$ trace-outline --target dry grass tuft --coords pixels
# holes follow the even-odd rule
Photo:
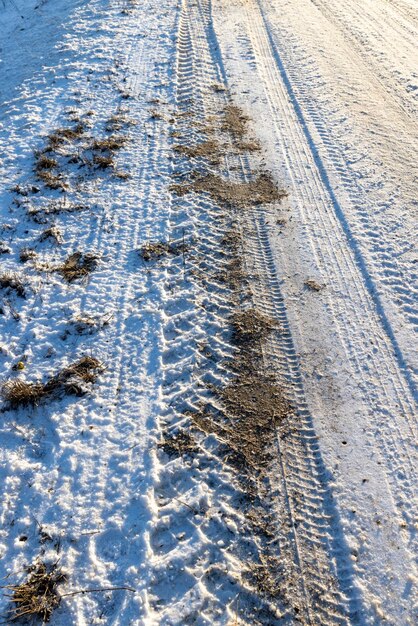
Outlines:
[[[94,317],[87,315],[78,315],[69,320],[68,325],[69,329],[65,334],[65,338],[69,333],[73,332],[80,335],[90,335],[95,333],[109,325],[112,315],[110,314],[101,317]]]
[[[89,209],[88,205],[76,204],[70,203],[66,197],[59,199],[50,203],[48,206],[41,208],[36,208],[32,207],[28,210],[28,214],[36,223],[44,223],[48,221],[48,217],[52,215],[57,215],[63,213],[74,213]]]
[[[91,272],[95,270],[98,264],[99,257],[92,253],[83,254],[80,252],[75,252],[67,258],[67,260],[61,265],[51,270],[58,272],[66,281],[70,283],[80,279],[85,280],[87,279]]]
[[[107,131],[112,132],[116,132],[121,130],[125,127],[131,126],[136,124],[135,120],[129,118],[122,111],[111,116],[107,122],[105,127]]]
[[[37,158],[35,167],[37,171],[44,170],[49,170],[57,167],[58,166],[58,162],[53,158],[48,157],[44,154],[40,154]]]
[[[99,155],[94,155],[93,158],[93,163],[100,169],[104,169],[113,168],[115,167],[115,163],[112,156],[108,155],[109,156]]]
[[[45,623],[49,621],[54,610],[58,607],[61,599],[57,591],[57,586],[61,583],[65,582],[66,576],[58,569],[56,564],[48,565],[42,562],[40,562],[30,568],[28,577],[25,581],[18,585],[9,585],[5,587],[13,593],[9,594],[11,601],[15,605],[9,612],[8,620],[14,622],[20,619],[36,618]]]
[[[21,278],[17,274],[10,272],[5,272],[0,275],[0,289],[6,289],[10,291],[14,291],[18,295],[24,298],[26,295],[26,290],[25,285]]]
[[[48,379],[46,383],[31,383],[17,379],[7,380],[2,386],[0,391],[3,399],[12,409],[30,406],[37,406],[45,399],[49,397],[57,397],[61,395],[75,395],[79,396],[84,395],[87,391],[87,384],[93,383],[97,380],[98,374],[104,370],[104,368],[100,361],[90,356],[86,356],[60,371],[55,375]]]
[[[101,362],[93,357],[86,356],[60,371],[57,375],[53,377],[46,383],[45,388],[48,395],[58,393],[62,393],[80,396],[85,394],[87,391],[86,385],[96,382],[98,377],[98,373],[103,372],[104,368]]]
[[[1,388],[1,395],[4,401],[13,409],[29,406],[37,406],[45,395],[44,385],[40,383],[31,383],[18,379],[14,379],[5,382]]]
[[[113,152],[118,150],[122,148],[128,141],[127,137],[120,135],[113,135],[107,138],[99,139],[95,139],[92,146],[92,149],[104,152],[107,151]]]
[[[30,260],[34,260],[37,256],[37,255],[36,251],[30,248],[25,247],[21,249],[19,254],[19,258],[22,263],[26,263]]]
[[[28,196],[30,192],[30,188],[28,186],[24,186],[20,184],[16,184],[9,190],[15,193],[24,197]]]
[[[44,183],[47,188],[55,190],[60,190],[64,191],[64,190],[68,189],[68,185],[63,178],[61,174],[54,174],[50,171],[41,169],[42,170],[37,170],[37,177]]]
[[[44,151],[45,152],[55,151],[65,143],[73,141],[80,138],[83,134],[85,130],[85,125],[81,122],[75,126],[71,128],[60,128],[56,129],[48,135],[48,142],[47,146]]]
[[[81,138],[84,133],[85,129],[85,125],[81,122],[80,122],[71,128],[60,128],[56,129],[51,133],[47,137],[48,142],[43,152],[45,153],[58,151],[64,144],[72,143]]]

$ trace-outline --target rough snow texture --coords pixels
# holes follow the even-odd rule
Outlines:
[[[39,558],[58,562],[69,577],[61,592],[119,586],[135,589],[66,596],[52,616],[52,624],[176,625],[191,624],[414,624],[416,619],[416,342],[416,118],[418,17],[414,0],[221,0],[145,1],[125,0],[5,0],[0,5],[0,86],[1,272],[17,272],[25,285],[26,298],[7,288],[1,290],[1,377],[40,382],[86,354],[102,360],[106,369],[83,397],[69,396],[13,411],[3,402],[0,425],[1,447],[0,577],[20,582],[25,567]],[[159,446],[167,435],[191,428],[187,413],[210,401],[208,386],[225,384],[231,377],[223,362],[234,354],[228,318],[236,308],[237,297],[216,279],[229,260],[221,248],[222,237],[235,219],[245,244],[242,254],[250,278],[248,301],[279,324],[264,346],[264,365],[280,383],[294,411],[277,431],[276,456],[262,485],[274,540],[251,534],[246,497],[215,436],[196,432],[197,453],[171,456]],[[198,143],[203,126],[213,124],[215,136],[224,144],[219,115],[230,96],[250,119],[250,135],[261,142],[261,154],[226,154],[211,170],[239,183],[267,170],[289,194],[283,202],[231,213],[199,193],[178,197],[170,188],[203,164],[198,158],[192,165],[172,148],[180,140]],[[49,190],[36,178],[34,152],[44,148],[52,131],[81,123],[84,135],[74,142],[75,163],[66,155],[67,190]],[[114,114],[124,121],[113,134],[127,135],[128,142],[114,154],[115,170],[93,166],[84,144],[110,135],[106,127]],[[86,280],[68,283],[53,269],[77,251],[98,255],[97,266]],[[281,592],[272,597],[244,579],[245,570],[259,564],[281,562],[274,574]],[[169,242],[181,252],[146,261],[138,251],[149,242]],[[34,249],[37,258],[21,263],[21,249]],[[59,230],[58,238],[41,236],[51,226]],[[60,213],[47,214],[51,202],[60,202]],[[1,614],[9,606],[3,597]]]

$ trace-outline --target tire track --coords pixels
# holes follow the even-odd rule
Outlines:
[[[277,439],[277,458],[269,482],[269,497],[273,497],[281,559],[286,565],[288,578],[286,582],[298,607],[298,619],[311,624],[345,624],[360,611],[357,598],[353,595],[351,567],[336,511],[332,501],[311,418],[307,408],[296,353],[294,349],[284,306],[268,250],[265,232],[261,225],[264,218],[262,210],[252,219],[240,218],[242,231],[252,239],[246,254],[250,274],[257,277],[251,283],[253,291],[253,304],[276,320],[286,329],[267,346],[265,354],[266,367],[275,372],[297,410],[285,432],[279,432]],[[206,69],[211,66],[223,68],[212,25],[210,2],[200,2],[196,7],[183,3],[183,11],[189,16],[180,32],[179,40],[183,50],[179,63],[181,70],[178,92],[187,104],[192,96],[197,111],[211,112],[201,102],[198,94],[210,94],[209,83],[223,75]],[[232,181],[247,180],[254,175],[247,160],[227,155],[227,172]],[[199,87],[193,93],[189,79],[193,74]],[[221,382],[226,373],[220,372],[220,378],[215,376],[215,381]],[[216,287],[212,286],[211,293],[216,294]]]
[[[405,86],[394,80],[394,71],[399,72],[399,63],[406,63],[406,59],[412,59],[415,51],[415,41],[418,35],[417,29],[408,28],[400,22],[398,30],[394,27],[393,10],[390,20],[383,10],[377,14],[372,5],[356,7],[354,3],[344,3],[343,8],[331,7],[326,0],[311,0],[319,10],[342,34],[356,52],[360,59],[373,68],[373,76],[380,84],[397,106],[401,113],[407,117],[410,124],[416,127],[417,112],[415,99],[410,96]],[[380,45],[366,48],[364,32],[368,37],[372,36]],[[404,48],[402,55],[393,45],[395,40],[399,46],[401,41]],[[405,107],[405,96],[407,96],[411,110]],[[410,78],[405,69],[404,80]],[[389,23],[392,32],[387,32]],[[393,62],[393,58],[397,61],[397,65]],[[379,50],[381,51],[379,56],[376,55]],[[389,49],[391,54],[386,54]]]
[[[398,361],[387,335],[383,332],[379,307],[375,308],[375,292],[363,275],[363,268],[353,252],[356,242],[350,232],[345,230],[346,224],[341,205],[335,206],[336,198],[304,119],[285,68],[279,57],[267,19],[262,12],[258,16],[254,4],[245,3],[242,10],[247,13],[245,30],[249,35],[252,45],[250,56],[255,58],[270,110],[267,116],[276,130],[278,140],[275,145],[282,146],[282,155],[290,181],[291,195],[301,216],[301,223],[310,226],[305,231],[315,256],[319,281],[327,285],[327,307],[338,330],[338,340],[344,348],[347,361],[354,369],[364,400],[365,411],[372,425],[372,432],[377,434],[382,461],[390,487],[387,495],[394,510],[398,509],[398,515],[404,517],[404,524],[409,530],[409,536],[404,536],[406,557],[410,563],[414,549],[413,511],[416,498],[414,448],[414,401],[402,363]],[[264,223],[264,236],[273,268],[278,264],[272,257],[269,225]],[[378,349],[369,359],[369,337],[377,341]],[[375,375],[370,378],[369,362],[374,361]],[[226,7],[222,18],[230,19]],[[228,42],[228,29],[224,38]],[[362,303],[352,305],[357,300]]]
[[[150,588],[149,601],[152,624],[191,624],[198,620],[200,624],[225,623],[238,611],[245,624],[276,624],[276,614],[251,589],[236,578],[235,570],[246,567],[234,548],[238,540],[233,531],[226,529],[245,525],[245,521],[237,510],[236,501],[243,498],[211,443],[198,437],[199,448],[205,451],[194,460],[162,457],[159,469],[159,480],[154,491],[155,505],[159,512],[150,537],[155,557],[153,561],[154,575]],[[226,261],[219,257],[220,241],[224,233],[225,221],[219,209],[206,200],[182,198],[174,201],[171,209],[170,232],[174,241],[184,234],[193,249],[187,253],[185,268],[180,259],[167,260],[165,269],[154,269],[160,276],[157,282],[162,284],[165,323],[161,340],[165,347],[162,357],[164,372],[163,389],[166,409],[161,418],[161,429],[167,438],[190,429],[187,410],[197,411],[201,402],[209,399],[206,389],[208,382],[223,384],[227,375],[221,361],[232,356],[226,319],[231,312],[227,292],[210,278],[216,268],[218,272]],[[191,144],[199,140],[201,127],[219,107],[210,85],[221,78],[196,40],[196,11],[190,12],[188,4],[184,1],[180,15],[176,69],[176,111],[175,134],[188,138]],[[178,180],[187,179],[192,167],[202,167],[201,161],[191,164],[175,160],[172,172]],[[246,545],[248,559],[258,550],[255,542],[249,539]],[[177,582],[171,591],[167,591],[167,577]],[[194,116],[189,114],[192,105]],[[223,547],[227,536],[228,544]]]
[[[287,152],[289,174],[294,177],[292,187],[296,195],[300,195],[300,207],[305,221],[311,221],[306,213],[309,206],[315,214],[315,221],[322,224],[321,247],[311,236],[311,244],[317,255],[317,266],[321,272],[333,267],[332,275],[322,275],[326,284],[338,285],[338,291],[345,292],[348,275],[351,290],[350,299],[358,298],[361,303],[352,310],[354,320],[349,320],[338,299],[328,300],[328,305],[333,312],[333,317],[340,327],[339,337],[346,350],[347,357],[354,365],[357,371],[364,376],[364,358],[358,354],[354,342],[349,339],[360,333],[360,345],[367,345],[371,329],[375,328],[374,339],[379,347],[379,356],[372,356],[376,373],[376,380],[382,380],[382,370],[386,369],[384,386],[371,391],[369,386],[363,385],[362,389],[375,415],[391,416],[390,422],[386,417],[378,422],[385,436],[378,438],[384,452],[392,461],[387,471],[392,475],[391,484],[396,493],[398,486],[398,477],[408,467],[408,475],[403,482],[404,502],[414,501],[415,495],[414,482],[415,464],[407,443],[414,440],[414,401],[408,389],[408,381],[403,375],[405,368],[398,351],[393,352],[389,341],[377,330],[381,309],[378,302],[378,317],[374,309],[377,293],[368,290],[369,280],[359,276],[359,267],[364,272],[364,263],[358,259],[359,252],[350,233],[341,208],[338,204],[326,175],[324,167],[316,153],[310,155],[308,146],[313,144],[283,67],[270,46],[274,45],[265,22],[266,32],[256,28],[260,22],[254,14],[250,14],[247,22],[260,68],[266,72],[266,83],[271,91],[268,95],[275,119],[279,117],[278,111],[288,109],[286,102],[288,95],[280,92],[280,79],[275,72],[273,64],[268,65],[266,60],[270,58],[279,63],[280,76],[285,76],[285,83],[290,93],[290,98],[296,108],[298,121],[285,120],[287,137],[292,137],[292,148]],[[319,171],[319,177],[312,177],[303,164],[314,160]],[[312,180],[312,187],[301,187],[296,184],[295,179]],[[329,211],[328,191],[337,215]],[[365,323],[358,315],[366,312],[370,319]],[[395,368],[393,359],[396,354],[401,368]],[[327,252],[330,262],[324,252],[324,242],[328,242]],[[410,529],[412,521],[407,515],[407,522]],[[397,436],[393,437],[393,427],[397,428]],[[388,329],[384,320],[384,330]],[[400,415],[398,407],[403,407]],[[389,338],[394,335],[390,330]],[[307,133],[307,140],[302,136]],[[348,238],[348,246],[344,243]]]
[[[349,245],[352,250],[351,255],[348,249],[342,248],[341,254],[345,264],[345,269],[350,272],[353,277],[358,273],[354,270],[353,254],[355,255],[362,272],[366,272],[364,280],[352,280],[353,284],[362,285],[365,283],[364,293],[369,301],[376,301],[376,291],[370,278],[367,273],[364,261],[362,260],[354,238],[351,234],[348,224],[335,196],[327,176],[325,167],[321,161],[319,156],[313,148],[314,144],[304,121],[303,115],[291,87],[290,80],[285,77],[285,83],[290,93],[290,97],[296,109],[296,114],[299,120],[299,124],[295,124],[295,131],[292,131],[292,127],[288,126],[289,135],[294,135],[294,145],[296,145],[298,135],[302,138],[302,132],[306,134],[307,140],[299,142],[301,155],[300,160],[305,159],[314,160],[319,171],[320,176],[325,182],[322,183],[327,191],[322,193],[323,196],[329,193],[336,211],[338,220],[342,222],[342,228],[346,235]],[[263,54],[259,53],[259,58],[265,57],[268,53],[279,63],[282,76],[285,71],[283,66],[278,59],[278,55],[272,47],[272,52],[268,52],[270,45],[274,46],[273,40],[266,24],[266,28],[267,36],[258,31],[258,35],[263,43]],[[385,318],[382,306],[377,301],[376,306],[379,313],[383,315],[382,321],[390,340],[393,336],[393,332],[390,328],[390,324]],[[395,341],[393,350],[398,357],[400,370],[403,374],[406,370],[401,352],[397,346],[396,339],[392,338]],[[344,238],[340,236],[334,237],[329,233],[328,238],[330,250],[333,246],[333,242],[344,242]],[[311,195],[303,198],[303,205],[308,206],[308,202],[315,202],[315,197]],[[332,215],[327,211],[324,200],[323,208],[320,213],[320,217],[326,214],[328,219],[332,219]],[[414,387],[406,375],[406,381],[399,385],[403,391],[407,389],[407,383],[411,385],[414,392]],[[414,405],[410,395],[406,392],[405,397],[410,399],[406,405],[410,411]],[[370,303],[365,310],[373,311],[374,305]],[[279,99],[278,101],[284,102],[277,89],[276,95]],[[306,148],[306,143],[310,144],[313,155],[309,153],[309,149]],[[273,78],[267,78],[269,84],[274,84]],[[313,185],[318,185],[318,179],[313,179]],[[334,254],[334,262],[338,265],[339,261]],[[399,381],[402,381],[403,376],[398,374]],[[340,276],[344,276],[344,271],[341,269]],[[321,193],[317,186],[315,193]],[[324,233],[326,230],[326,223],[324,220]],[[372,293],[368,296],[368,289]],[[299,193],[305,193],[304,189]],[[299,171],[302,177],[303,172]],[[334,219],[334,224],[338,222]],[[319,268],[322,264],[318,263]],[[360,290],[359,286],[355,289]],[[305,180],[307,175],[304,175]]]
[[[414,302],[417,294],[415,269],[413,263],[403,261],[402,257],[410,248],[410,240],[414,240],[414,227],[409,218],[409,213],[405,214],[405,224],[411,223],[409,232],[405,232],[403,239],[394,237],[393,233],[399,230],[399,222],[382,220],[381,216],[376,216],[376,207],[362,188],[358,181],[358,172],[351,170],[350,163],[340,149],[333,133],[341,135],[340,142],[345,142],[344,133],[337,130],[341,123],[337,118],[326,119],[317,102],[312,102],[309,84],[314,81],[317,70],[313,67],[311,72],[302,78],[299,72],[293,70],[291,62],[287,61],[286,76],[288,88],[296,105],[298,115],[309,136],[308,140],[314,148],[314,154],[323,171],[321,152],[323,149],[328,157],[329,176],[326,172],[328,187],[338,186],[341,180],[343,184],[343,194],[339,190],[340,203],[344,203],[346,195],[354,219],[343,216],[345,222],[344,227],[361,257],[358,262],[364,266],[374,299],[378,299],[379,315],[383,312],[383,321],[387,316],[389,323],[387,333],[403,342],[401,347],[406,365],[405,373],[411,372],[413,394],[416,395],[416,376],[413,355],[409,353],[409,343],[403,339],[403,332],[406,327],[412,337],[417,326],[417,319]],[[413,176],[408,173],[401,192],[413,211]],[[404,119],[400,118],[397,132],[402,133],[406,147],[410,142],[410,137],[415,135],[413,127],[405,125]],[[415,167],[411,150],[405,152],[405,158],[410,164],[409,172],[413,172]],[[307,65],[307,58],[303,57],[297,61],[303,65]],[[380,200],[381,205],[377,208],[384,210],[385,201]],[[393,129],[389,129],[391,143],[394,135]],[[271,39],[279,40],[272,30]],[[371,258],[371,262],[366,261],[366,252]],[[312,124],[316,135],[312,135]],[[329,124],[334,124],[332,132]],[[389,193],[395,193],[389,189]]]

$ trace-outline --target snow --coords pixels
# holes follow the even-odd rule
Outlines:
[[[24,281],[26,297],[1,289],[0,377],[42,382],[85,355],[99,359],[105,368],[86,395],[52,398],[38,406],[12,409],[3,401],[0,424],[0,578],[8,584],[22,581],[26,567],[40,558],[60,566],[68,576],[61,604],[50,619],[53,625],[316,624],[415,624],[416,614],[416,325],[416,86],[417,3],[413,0],[291,0],[160,0],[4,0],[0,5],[0,210],[1,272],[16,272]],[[224,363],[236,353],[228,320],[237,307],[249,304],[281,325],[263,345],[264,367],[280,382],[294,411],[277,429],[275,457],[252,502],[225,456],[223,438],[191,429],[199,451],[171,456],[160,446],[166,436],[190,428],[189,414],[211,403],[210,387],[225,385],[232,377]],[[198,143],[209,125],[224,149],[220,165],[210,164],[208,169],[240,183],[265,170],[289,193],[282,203],[254,207],[234,213],[251,287],[238,296],[215,278],[230,266],[222,241],[231,224],[230,213],[202,194],[175,195],[171,184],[188,180],[194,166],[172,149],[177,142]],[[69,182],[67,191],[46,189],[35,173],[36,151],[43,149],[55,128],[74,128],[81,121],[85,129],[71,149],[76,163],[60,156]],[[249,138],[259,139],[262,153],[229,153],[218,119],[229,97],[249,116]],[[89,165],[91,140],[110,136],[106,128],[114,114],[122,119],[115,133],[129,139],[114,155],[116,173]],[[66,282],[54,269],[76,251],[98,255],[97,267],[85,281]],[[281,594],[273,598],[247,581],[246,570],[279,561]],[[175,242],[183,252],[147,262],[138,251],[148,242]],[[266,517],[274,538],[255,530],[249,515],[252,505]],[[41,236],[52,225],[60,229],[62,244]],[[73,322],[88,317],[92,326],[79,333]],[[37,259],[21,263],[23,248],[34,249]],[[51,202],[60,203],[60,213],[44,214]],[[64,596],[72,591],[99,589],[104,591]],[[6,597],[0,597],[2,615],[10,606]],[[322,287],[318,292],[305,286],[310,279]],[[70,205],[84,205],[88,208],[70,213]]]

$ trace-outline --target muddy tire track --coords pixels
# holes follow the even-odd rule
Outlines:
[[[225,109],[230,103],[218,47],[212,27],[210,2],[191,4],[184,2],[180,19],[177,77],[177,123],[174,135],[190,149],[181,151],[190,155],[210,125],[210,132],[223,147],[220,165],[216,167],[199,157],[177,162],[175,190],[181,196],[173,204],[195,224],[198,242],[192,274],[205,307],[201,329],[210,359],[202,360],[191,347],[179,374],[170,371],[166,394],[172,414],[166,416],[168,432],[178,433],[179,426],[197,438],[199,449],[221,461],[223,481],[227,479],[232,457],[241,469],[241,483],[233,473],[230,487],[235,484],[236,496],[228,495],[229,513],[235,520],[244,514],[249,519],[252,509],[241,505],[234,510],[239,485],[244,499],[250,495],[257,501],[258,523],[252,526],[253,558],[247,559],[251,576],[241,578],[239,596],[244,607],[251,587],[266,604],[268,613],[257,618],[262,623],[285,623],[289,620],[309,624],[344,624],[356,619],[360,609],[353,587],[353,572],[338,514],[334,505],[311,416],[304,397],[303,383],[271,252],[266,226],[266,215],[270,209],[255,198],[243,202],[241,194],[234,196],[233,191],[254,185],[259,175],[257,158],[239,149],[239,142],[232,131],[227,146],[222,131]],[[278,407],[268,409],[258,400],[259,412],[268,417],[270,409],[274,419],[263,427],[267,443],[263,467],[236,458],[238,448],[233,430],[236,403],[241,403],[241,419],[248,409],[242,389],[251,389],[252,378],[240,379],[247,366],[229,325],[237,312],[250,310],[267,320],[273,320],[273,326],[265,336],[255,339],[252,348],[247,347],[260,384],[265,378],[276,381],[288,408],[281,417]],[[243,545],[250,540],[246,523],[233,544],[230,552],[245,562]],[[171,479],[160,497],[166,503],[174,492]],[[215,182],[221,173],[224,183],[223,195],[219,195]],[[261,533],[261,517],[269,530],[270,542]],[[247,609],[241,608],[240,619],[254,619]],[[218,479],[218,496],[225,493],[225,484]],[[193,487],[189,483],[181,498],[192,495]],[[225,231],[235,244],[225,247]],[[257,576],[262,570],[264,584],[257,585]],[[186,222],[173,220],[178,231]],[[220,291],[219,276],[223,276],[223,287]],[[272,397],[275,387],[266,387]],[[213,584],[205,588],[213,595]],[[227,403],[230,396],[235,398],[233,405]],[[163,468],[162,479],[170,469]],[[214,539],[209,533],[204,541]],[[224,591],[232,604],[233,597]]]

